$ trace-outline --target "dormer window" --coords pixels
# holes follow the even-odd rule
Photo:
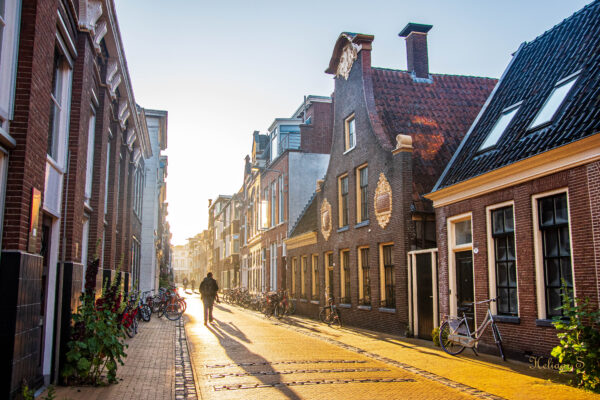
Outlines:
[[[522,102],[520,102],[505,109],[504,109],[500,117],[488,135],[486,139],[479,149],[480,151],[485,150],[496,145],[496,144],[516,114]]]
[[[571,89],[575,83],[579,75],[579,71],[577,73],[570,75],[563,79],[557,82],[553,90],[538,113],[535,119],[529,127],[529,130],[551,122],[560,107],[566,98]]]

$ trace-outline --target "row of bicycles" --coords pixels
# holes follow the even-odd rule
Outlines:
[[[224,289],[221,296],[224,303],[239,306],[248,309],[261,312],[268,318],[273,317],[280,319],[286,315],[291,315],[295,313],[296,307],[296,300],[289,297],[286,291],[282,290],[254,294],[249,292],[246,288],[234,288],[232,289]]]
[[[280,319],[285,316],[294,314],[296,310],[296,300],[289,297],[287,291],[281,290],[254,294],[249,292],[246,288],[224,289],[221,296],[223,301],[227,304],[235,305],[252,310],[261,312],[268,318],[273,317]],[[321,307],[319,311],[319,320],[327,325],[341,327],[341,316],[339,310],[336,306],[332,297],[326,296],[326,305]]]
[[[153,290],[140,293],[137,291],[129,292],[127,304],[121,316],[121,321],[126,333],[130,338],[137,334],[140,320],[148,323],[154,313],[159,318],[164,316],[168,319],[174,321],[179,319],[185,311],[187,307],[185,299],[179,295],[175,287],[168,288],[160,288],[156,295]]]

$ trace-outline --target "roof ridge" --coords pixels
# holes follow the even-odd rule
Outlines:
[[[589,8],[596,7],[600,4],[600,0],[595,0],[590,3],[586,5],[582,8],[559,22],[539,35],[529,42],[526,42],[526,46],[532,44],[545,36],[549,35],[561,27],[570,22],[570,20],[574,19],[581,14],[588,11]]]
[[[434,73],[430,73],[430,75],[435,76],[443,76],[464,77],[469,78],[488,79],[497,80],[498,78],[480,76],[474,75],[456,74]],[[401,72],[405,73],[410,74],[410,72],[406,70],[404,70],[382,67],[372,67],[372,69],[384,71]]]

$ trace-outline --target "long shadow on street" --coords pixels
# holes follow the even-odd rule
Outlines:
[[[248,363],[266,363],[262,365],[261,371],[276,372],[269,363],[269,361],[258,354],[252,352],[243,344],[234,338],[235,337],[250,344],[250,340],[234,325],[231,326],[215,319],[215,324],[208,324],[209,329],[219,341],[220,345],[226,352],[229,358],[235,363],[239,364],[245,371],[251,375],[257,371],[246,365]],[[300,398],[294,391],[285,385],[273,386],[289,399],[299,400]],[[260,380],[263,384],[269,385],[276,383],[272,379],[278,375],[257,375],[256,378]],[[281,383],[281,380],[276,381]]]

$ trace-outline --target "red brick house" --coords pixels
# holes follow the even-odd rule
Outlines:
[[[12,101],[0,103],[1,147],[0,197],[3,201],[2,252],[0,263],[0,291],[5,295],[0,314],[0,360],[4,367],[0,385],[0,398],[14,398],[20,391],[24,379],[31,388],[57,381],[71,322],[71,313],[78,305],[87,261],[98,254],[102,261],[97,285],[99,289],[103,278],[113,279],[115,267],[123,259],[121,279],[130,283],[129,274],[136,260],[132,251],[132,241],[141,227],[135,223],[132,209],[143,178],[143,158],[149,156],[148,136],[143,112],[136,108],[112,0],[65,1],[61,0],[23,0],[0,3],[4,24],[0,37],[3,69],[8,61],[13,70],[2,69],[0,76],[10,78],[0,81],[0,98],[13,93]]]
[[[335,77],[333,135],[329,166],[324,180],[317,183],[315,196],[302,217],[293,228],[287,241],[288,283],[294,293],[304,294],[307,302],[299,302],[300,313],[316,316],[325,299],[325,293],[333,295],[341,310],[344,323],[389,332],[404,334],[414,329],[411,325],[412,310],[407,263],[409,251],[435,247],[435,226],[432,204],[421,196],[429,192],[457,147],[466,129],[475,117],[497,80],[476,77],[429,74],[426,35],[432,26],[410,23],[399,35],[407,39],[408,71],[371,67],[371,49],[374,36],[354,33],[342,33],[336,41],[327,72]],[[421,320],[427,322],[419,332],[430,338],[431,329],[438,321],[434,316],[432,299],[422,290],[421,295],[428,301],[429,316],[422,315]],[[433,298],[432,255],[428,252],[429,282],[424,285]]]
[[[246,158],[244,182],[244,204],[241,215],[242,256],[241,265],[242,276],[240,282],[253,291],[264,291],[285,289],[287,265],[284,241],[288,236],[289,229],[300,216],[314,191],[314,182],[323,177],[328,164],[331,145],[332,101],[330,97],[309,95],[289,118],[276,118],[270,126],[266,135],[254,134],[253,156]],[[261,149],[258,153],[254,149]]]
[[[595,1],[534,40],[521,45],[481,113],[471,127],[447,168],[428,197],[434,202],[438,229],[439,277],[440,315],[455,315],[460,304],[497,297],[497,304],[492,303],[492,310],[499,322],[505,348],[515,354],[547,355],[558,340],[550,319],[561,316],[561,280],[580,298],[589,297],[594,305],[598,305],[600,262],[598,247],[600,235],[600,109],[597,104],[600,91],[600,2]],[[469,312],[475,316],[475,324],[483,322],[487,307],[477,307]],[[495,345],[491,336],[484,338],[483,347]]]

